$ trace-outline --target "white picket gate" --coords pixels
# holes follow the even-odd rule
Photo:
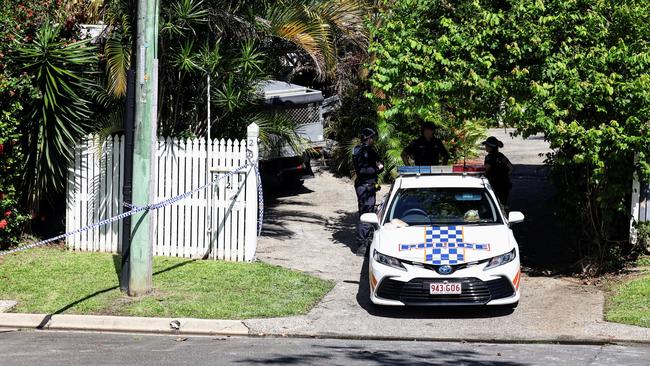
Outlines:
[[[637,233],[634,225],[639,222],[650,222],[650,182],[640,180],[636,174],[633,180],[631,202],[630,229],[630,241],[635,244],[637,240]],[[638,154],[635,158],[635,162],[638,160]]]
[[[212,186],[212,190],[203,190],[173,204],[153,211],[151,217],[156,228],[153,255],[181,257],[202,257],[211,249],[210,258],[235,261],[250,261],[254,259],[257,242],[258,181],[253,168],[248,168]],[[75,160],[69,171],[67,195],[66,230],[69,232],[124,212],[122,194],[124,162],[124,136],[111,136],[99,147],[95,136],[90,136],[75,149]],[[213,140],[210,146],[210,163],[206,164],[208,154],[205,139],[159,139],[157,149],[157,203],[203,185],[220,174],[231,171],[257,158],[257,126],[250,126],[248,140]],[[115,252],[121,251],[122,231],[122,220],[68,237],[67,244],[70,249],[82,251]],[[208,205],[210,192],[212,205]]]

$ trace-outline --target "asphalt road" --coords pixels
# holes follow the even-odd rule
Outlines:
[[[605,346],[529,344],[490,344],[468,343],[365,341],[321,339],[183,337],[143,335],[33,331],[0,332],[0,363],[4,366],[43,365],[140,365],[144,366],[175,365],[246,365],[269,364],[296,365],[440,365],[453,363],[461,365],[646,365],[650,357],[650,347],[609,345]]]

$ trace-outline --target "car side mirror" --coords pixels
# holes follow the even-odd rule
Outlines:
[[[361,222],[369,224],[378,225],[379,223],[379,219],[376,213],[366,213],[361,215],[360,220]]]
[[[524,221],[525,217],[523,213],[521,212],[515,211],[511,211],[513,212],[509,212],[508,219],[509,223],[512,224],[520,223]]]

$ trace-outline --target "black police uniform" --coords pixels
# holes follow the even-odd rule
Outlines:
[[[512,186],[508,172],[511,165],[512,165],[508,158],[500,152],[496,151],[488,154],[485,158],[484,165],[490,165],[490,170],[486,173],[486,177],[490,183],[495,194],[503,206],[507,206],[509,193],[512,187]]]
[[[417,166],[433,166],[440,165],[441,157],[444,164],[449,159],[449,155],[442,142],[434,136],[428,141],[422,136],[421,136],[406,147],[405,152],[414,159],[414,164]]]
[[[384,169],[378,169],[378,155],[372,147],[364,144],[355,147],[353,151],[353,160],[356,173],[355,188],[358,201],[359,217],[363,214],[374,212],[376,200],[375,193],[378,174]],[[370,224],[363,223],[359,222],[356,234],[356,241],[360,249],[364,251],[371,233],[372,228]]]

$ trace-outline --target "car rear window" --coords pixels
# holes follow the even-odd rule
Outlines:
[[[461,224],[491,224],[500,223],[501,219],[496,206],[485,189],[477,188],[411,188],[398,191],[388,213],[388,221],[398,219],[409,225],[438,225]]]

